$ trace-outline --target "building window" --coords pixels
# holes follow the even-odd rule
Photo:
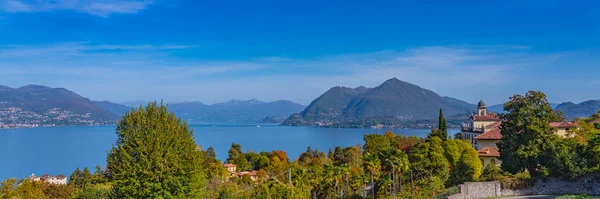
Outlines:
[[[495,159],[491,159],[490,163],[495,165],[496,164]]]

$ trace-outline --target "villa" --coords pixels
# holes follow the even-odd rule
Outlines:
[[[468,123],[462,123],[462,129],[460,133],[463,140],[468,140],[477,151],[484,167],[491,163],[492,164],[500,165],[501,161],[499,160],[500,154],[496,144],[502,139],[501,128],[502,121],[498,115],[487,111],[487,107],[481,99],[477,107],[477,115],[472,115]],[[562,137],[567,137],[571,128],[575,127],[575,124],[571,122],[550,122],[550,126],[557,129],[554,133]]]
[[[237,166],[238,165],[232,164],[223,164],[224,167],[231,173],[232,173],[236,172]]]
[[[258,179],[258,171],[248,171],[236,172],[237,166],[238,165],[232,164],[223,164],[223,166],[227,169],[230,174],[230,178],[235,177],[241,177],[245,175],[248,175],[253,181],[257,181]]]
[[[36,182],[39,181],[46,182],[50,184],[57,185],[63,185],[67,184],[67,177],[63,175],[60,174],[56,176],[52,176],[48,174],[43,175],[38,177],[39,176],[35,176],[35,174],[31,174],[30,179],[31,180]]]

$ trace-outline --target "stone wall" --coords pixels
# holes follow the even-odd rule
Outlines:
[[[448,196],[447,199],[467,199],[467,197],[465,195],[461,194],[456,194],[454,195]]]
[[[567,194],[574,195],[579,195],[583,194],[590,195],[600,195],[600,183],[598,179],[590,176],[587,176],[580,179],[571,181],[565,180],[554,179],[552,178],[544,180],[540,180],[535,183],[533,187],[518,190],[502,189],[502,196],[530,195],[563,195]]]
[[[448,197],[448,199],[469,199],[490,198],[510,196],[529,195],[580,195],[584,194],[589,195],[600,195],[600,180],[591,176],[587,176],[579,179],[570,181],[551,178],[537,181],[534,186],[529,188],[516,190],[506,189],[502,189],[500,182],[468,182],[459,186],[460,193]]]

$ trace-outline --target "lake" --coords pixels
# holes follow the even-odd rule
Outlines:
[[[68,176],[78,167],[89,167],[93,173],[95,165],[105,166],[107,152],[116,141],[115,126],[104,126],[100,127],[60,127],[17,129],[0,129],[0,181],[10,177],[22,178],[28,177],[32,172],[39,176],[45,174],[57,175],[61,174]],[[255,125],[191,125],[194,129],[197,144],[204,149],[213,146],[219,159],[223,160],[227,159],[227,151],[233,142],[241,144],[243,151],[262,151],[285,150],[291,160],[296,158],[310,146],[325,152],[336,146],[351,146],[363,143],[363,135],[373,133],[382,134],[391,130],[385,129],[343,129],[308,127],[296,127],[260,124],[260,128]],[[391,131],[397,134],[424,137],[429,133],[430,129],[396,129]],[[450,130],[449,134],[454,134],[458,130]]]

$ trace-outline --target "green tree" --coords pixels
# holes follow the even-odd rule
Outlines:
[[[409,153],[410,153],[415,146],[419,143],[421,143],[425,141],[423,138],[421,138],[414,136],[403,136],[399,134],[394,139],[397,141],[394,143],[397,143],[394,147],[403,151],[408,154]]]
[[[5,199],[9,199],[16,198],[17,195],[16,190],[18,186],[18,180],[14,178],[9,178],[7,179],[2,181],[0,185],[0,198]]]
[[[164,105],[158,105],[154,102],[149,104],[145,107],[126,113],[118,124],[116,129],[117,137],[116,143],[108,153],[107,162],[107,167],[112,178],[114,194],[119,198],[195,198],[200,197],[204,188],[204,173],[202,167],[202,152],[196,149],[193,131],[189,129],[188,125],[173,114],[168,112]]]
[[[395,149],[387,149],[389,150],[383,151],[379,154],[382,161],[382,167],[388,174],[392,186],[395,184],[399,184],[399,188],[398,192],[402,192],[402,180],[404,173],[409,170],[409,164],[408,155],[401,150]],[[394,187],[389,187],[390,189]],[[389,192],[392,193],[392,191]]]
[[[216,153],[213,147],[211,145],[209,148],[208,146],[206,153],[207,153],[207,157],[212,158],[210,159],[216,160]]]
[[[95,171],[92,176],[92,184],[97,184],[106,182],[105,181],[105,173],[99,165],[98,164],[95,168]]]
[[[454,186],[460,184],[464,182],[470,182],[478,180],[482,172],[483,163],[479,159],[479,155],[475,149],[468,142],[460,140],[449,140],[445,142],[455,142],[458,147],[457,148],[460,155],[456,162],[451,164],[451,171],[450,176],[447,182],[447,186]]]
[[[248,160],[246,156],[242,151],[241,145],[240,144],[232,143],[232,144],[228,152],[228,157],[226,162],[228,163],[235,164],[237,165],[237,169],[238,171],[242,171],[251,170],[252,166]]]
[[[363,139],[364,139],[365,143],[363,148],[365,153],[377,154],[378,153],[382,150],[387,149],[391,147],[390,139],[389,139],[385,136],[377,134],[367,134],[369,135],[365,135]]]
[[[446,157],[446,158],[451,166],[456,166],[456,165],[460,159],[462,153],[464,149],[460,145],[460,140],[448,140],[443,142],[444,153]]]
[[[46,197],[43,190],[44,183],[42,182],[37,181],[32,181],[29,179],[23,179],[22,181],[21,179],[16,189],[16,192],[17,198],[44,198]]]
[[[228,179],[230,174],[229,173],[227,169],[222,165],[221,161],[217,160],[209,163],[205,169],[206,174],[209,181],[216,180],[221,183]]]
[[[77,169],[70,175],[69,179],[68,184],[73,186],[75,188],[81,190],[83,190],[84,186],[84,181],[81,170],[79,168],[75,168]]]
[[[324,152],[319,151],[318,149],[314,149],[314,150],[309,146],[304,153],[300,154],[299,159],[298,157],[297,163],[303,166],[309,167],[312,166],[322,167],[328,160]]]
[[[585,153],[588,160],[588,166],[590,170],[595,171],[599,171],[600,169],[600,135],[599,135],[594,138],[590,140],[587,148]]]
[[[366,152],[364,158],[364,166],[366,171],[370,176],[371,185],[374,186],[376,184],[373,182],[379,178],[377,177],[379,173],[382,168],[381,161],[378,156],[377,154],[373,154]],[[376,191],[373,191],[373,197],[374,199],[375,192]],[[373,190],[376,190],[374,187]]]
[[[509,102],[505,103],[504,109],[507,113],[500,116],[504,122],[501,125],[501,132],[503,136],[500,142],[498,143],[503,170],[513,173],[526,170],[530,171],[534,175],[542,174],[549,159],[549,149],[555,143],[558,138],[554,133],[554,129],[548,123],[559,120],[543,93],[534,91],[529,91],[524,95],[515,95],[511,97]]]
[[[446,141],[448,137],[448,132],[447,128],[446,119],[444,118],[442,109],[440,107],[438,122],[438,128],[440,132],[440,138],[444,141]]]
[[[570,138],[562,140],[556,142],[550,146],[550,152],[547,156],[549,160],[545,163],[551,176],[571,179],[586,174],[588,169],[589,161],[593,161],[593,158],[589,158],[585,153],[587,147],[580,143],[574,138]]]
[[[252,168],[252,170],[257,170],[266,169],[269,165],[270,167],[270,162],[269,158],[260,154],[254,152],[250,152],[246,154],[248,160]]]
[[[48,198],[53,199],[70,199],[73,195],[75,192],[75,188],[71,185],[50,185],[44,189],[44,193]]]
[[[90,171],[87,167],[84,167],[84,169],[82,173],[83,185],[83,189],[85,189],[85,187],[92,183],[92,175]]]
[[[418,144],[413,150],[409,157],[411,165],[411,170],[417,186],[422,186],[428,192],[434,193],[440,191],[444,188],[444,184],[448,178],[450,165],[444,154],[443,141],[438,137],[433,137],[426,142]]]
[[[74,198],[76,199],[105,199],[116,198],[114,197],[113,196],[113,192],[112,185],[103,183],[101,184],[97,184],[91,185],[87,187],[80,193]]]
[[[497,181],[503,178],[503,172],[500,167],[499,167],[495,164],[488,164],[484,169],[480,177],[480,180],[483,181]]]

